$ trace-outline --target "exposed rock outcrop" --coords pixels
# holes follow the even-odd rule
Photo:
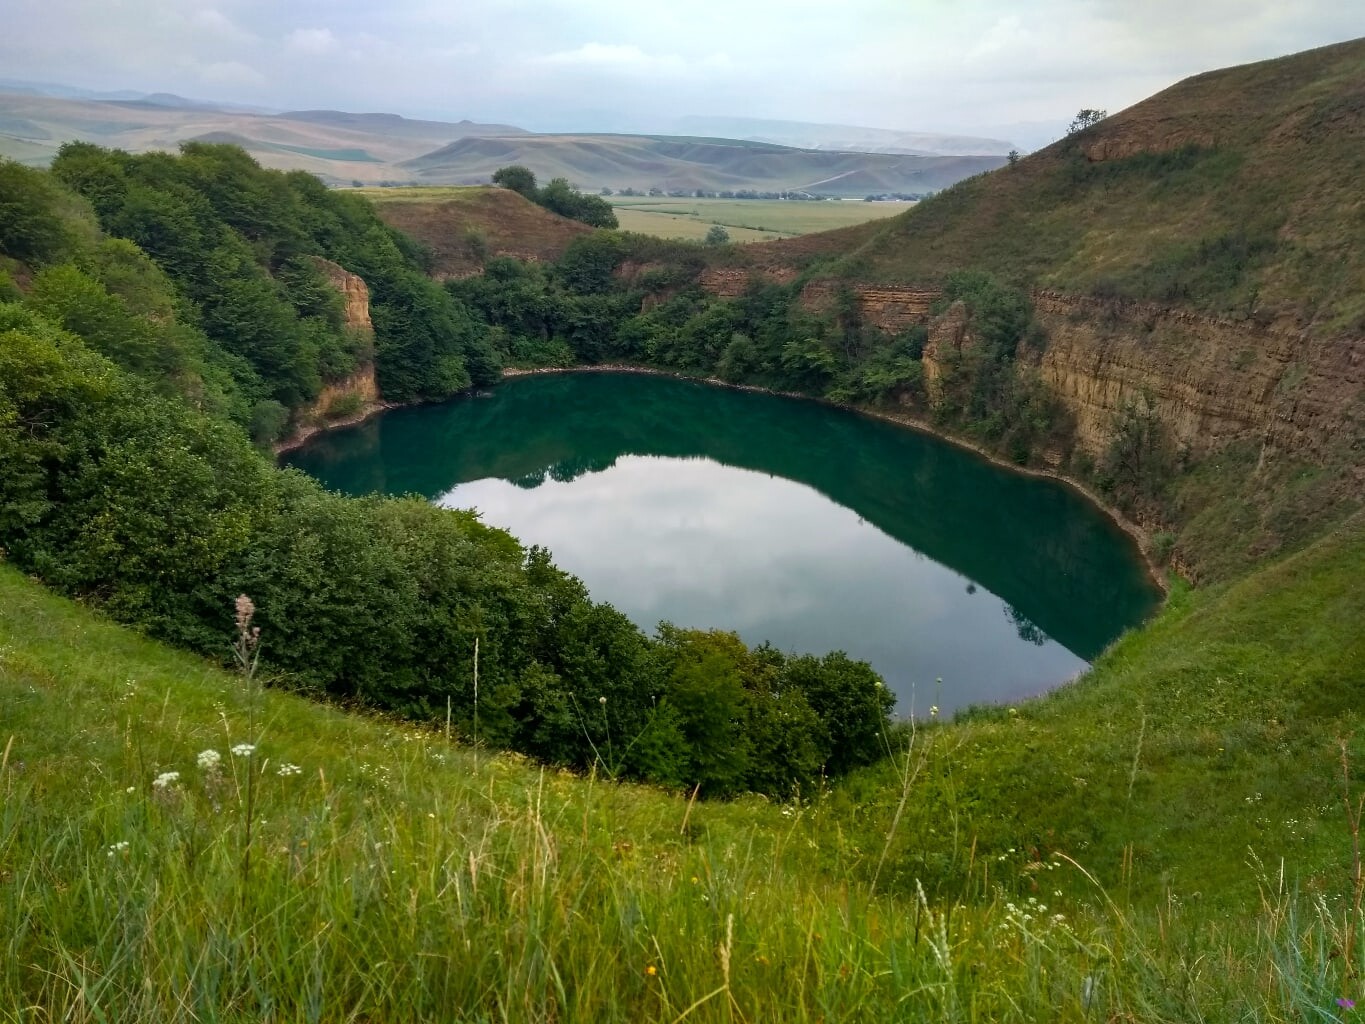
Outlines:
[[[863,324],[894,334],[914,325],[925,323],[929,316],[931,304],[942,294],[938,289],[924,289],[901,286],[848,285],[855,300],[859,319]],[[804,288],[801,295],[801,304],[810,311],[827,312],[837,305],[840,286],[828,281],[813,281]]]
[[[369,292],[366,284],[359,276],[347,271],[338,264],[315,255],[312,260],[331,285],[341,293],[344,301],[344,314],[346,326],[351,329],[363,331],[372,335],[373,329],[369,307]]]
[[[942,399],[942,380],[945,359],[962,352],[972,342],[968,327],[968,313],[965,304],[961,300],[951,303],[948,309],[930,323],[927,339],[922,354],[922,363],[926,394],[931,406],[937,406]]]
[[[1147,399],[1176,443],[1199,455],[1237,439],[1252,439],[1311,461],[1325,461],[1330,447],[1359,444],[1365,432],[1365,338],[1315,339],[1303,332],[1246,322],[1234,322],[1145,303],[1118,302],[1040,291],[1033,294],[1036,315],[1049,335],[1039,371],[1075,416],[1080,447],[1096,455],[1110,442],[1113,419],[1126,402]]]
[[[1158,154],[1192,146],[1211,149],[1216,143],[1216,133],[1205,124],[1192,125],[1182,120],[1133,120],[1119,124],[1099,138],[1082,146],[1082,151],[1088,160],[1093,163],[1127,158],[1145,153]]]
[[[737,298],[743,294],[756,279],[765,283],[788,284],[797,277],[796,269],[780,267],[759,269],[755,268],[740,268],[706,267],[698,277],[698,284],[707,292],[722,298]]]
[[[378,387],[373,359],[367,357],[354,372],[339,380],[326,382],[315,401],[296,411],[295,420],[298,427],[289,438],[277,446],[277,452],[295,447],[322,428],[361,420],[383,406]],[[341,294],[344,302],[344,321],[347,329],[361,333],[372,342],[373,328],[370,312],[368,287],[363,279],[333,262],[313,256],[314,263]]]

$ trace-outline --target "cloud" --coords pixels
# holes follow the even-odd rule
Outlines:
[[[633,44],[606,44],[590,42],[571,50],[557,52],[539,57],[537,61],[543,65],[582,68],[628,74],[681,75],[700,70],[712,70],[729,66],[730,58],[724,53],[711,53],[691,60],[677,54],[652,54]]]
[[[190,24],[199,30],[204,30],[206,34],[219,40],[240,43],[256,42],[257,38],[254,34],[242,28],[219,10],[212,8],[203,8],[193,13],[189,19]]]
[[[314,29],[296,29],[287,37],[286,48],[293,53],[311,56],[321,56],[336,51],[339,47],[339,41],[329,28],[316,28]]]

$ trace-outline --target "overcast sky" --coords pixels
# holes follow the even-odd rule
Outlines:
[[[722,115],[835,122],[887,128],[985,133],[1016,122],[1066,120],[1081,106],[1120,109],[1189,74],[1365,35],[1365,11],[1353,0],[843,0],[443,0],[86,0],[21,0],[9,5],[0,36],[0,75],[93,88],[162,91],[285,109],[321,107],[506,122],[537,130],[639,130],[685,115]]]

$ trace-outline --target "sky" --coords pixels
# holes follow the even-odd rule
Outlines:
[[[93,89],[156,91],[281,109],[327,108],[506,123],[541,131],[665,130],[671,119],[691,115],[788,119],[897,129],[988,134],[1026,122],[1065,122],[1081,107],[1119,110],[1190,74],[1365,35],[1365,9],[1344,0],[825,0],[693,0],[671,3],[613,0],[170,0],[11,0],[0,39],[0,75]]]

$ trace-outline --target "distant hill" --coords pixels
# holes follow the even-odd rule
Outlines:
[[[510,125],[477,123],[467,119],[456,122],[447,122],[411,119],[393,113],[354,113],[331,110],[304,110],[287,112],[277,115],[278,120],[309,123],[353,131],[366,132],[393,137],[422,139],[468,135],[489,136],[509,136],[530,134],[526,130]]]
[[[246,149],[264,166],[276,169],[303,169],[333,183],[411,181],[415,176],[400,164],[467,134],[491,135],[516,134],[523,130],[508,125],[412,120],[394,114],[329,111],[301,111],[279,114],[240,110],[162,93],[97,99],[46,95],[36,86],[24,92],[0,92],[0,155],[34,165],[46,165],[64,141],[77,140],[138,152],[175,149],[185,140],[229,141]]]
[[[834,195],[853,196],[889,192],[922,193],[941,189],[966,177],[999,167],[1005,162],[1002,156],[919,156],[811,150],[751,141],[673,136],[585,135],[532,135],[498,138],[467,137],[403,164],[426,184],[472,184],[486,181],[498,167],[523,163],[542,180],[563,176],[582,189],[619,188],[717,191],[747,189],[780,191],[805,189]]]
[[[847,125],[736,117],[687,116],[677,119],[672,125],[680,134],[724,137],[765,142],[797,148],[916,155],[960,156],[969,155],[1005,155],[1016,146],[1013,142],[1000,139],[951,134],[881,129]]]
[[[229,142],[243,147],[268,169],[303,169],[335,184],[483,184],[501,166],[523,162],[543,181],[562,176],[581,187],[735,190],[811,189],[850,197],[889,192],[929,193],[1004,162],[1000,155],[922,156],[817,151],[751,141],[667,136],[591,135],[535,135],[512,125],[409,119],[393,113],[304,110],[273,114],[228,109],[166,93],[103,99],[61,97],[30,92],[0,93],[0,155],[38,166],[47,164],[64,141],[77,140],[138,152],[175,149],[184,140]]]

